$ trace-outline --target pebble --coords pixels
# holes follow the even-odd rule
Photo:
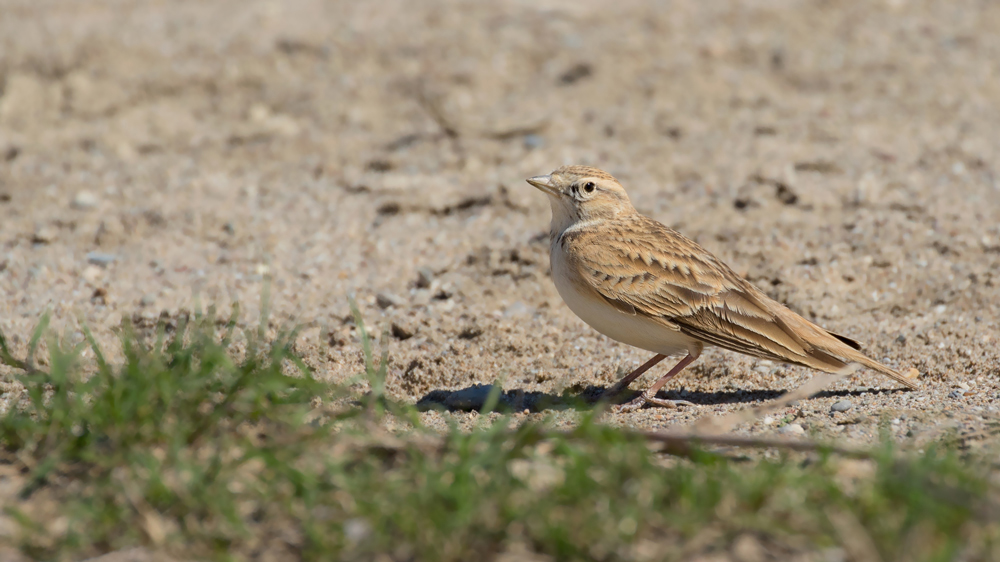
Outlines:
[[[93,265],[89,265],[82,271],[81,276],[89,283],[93,284],[103,275],[102,268]]]
[[[47,244],[52,242],[57,238],[59,233],[57,228],[51,225],[47,225],[36,229],[33,235],[32,240],[33,243],[42,244]]]
[[[797,424],[787,424],[779,429],[777,433],[788,435],[801,435],[805,433],[804,429],[801,425]]]
[[[98,197],[92,192],[86,190],[82,190],[77,192],[72,201],[71,206],[76,209],[83,210],[94,208],[98,205],[99,201]]]
[[[417,289],[412,294],[412,301],[414,306],[426,306],[431,300],[432,296],[430,291],[426,289]]]
[[[147,294],[143,295],[140,301],[140,306],[145,307],[151,306],[151,305],[155,304],[156,298],[153,294]]]
[[[831,406],[831,411],[836,412],[845,412],[849,410],[853,407],[853,403],[847,400],[842,400],[835,403]]]
[[[483,329],[476,324],[472,323],[465,326],[457,333],[457,336],[462,339],[473,339],[479,336],[483,333]]]
[[[117,256],[113,254],[98,252],[89,252],[87,255],[87,260],[90,264],[102,266],[106,266],[113,262],[117,259]]]
[[[433,281],[434,277],[433,271],[426,267],[420,267],[417,271],[416,287],[419,288],[425,289],[430,287]]]
[[[416,333],[416,329],[408,322],[398,320],[391,323],[391,332],[392,336],[400,340],[406,340],[412,337]]]
[[[948,397],[952,399],[956,399],[963,398],[965,394],[964,391],[960,390],[952,390],[948,395]]]
[[[529,150],[544,147],[544,138],[536,134],[528,134],[524,136],[523,141],[524,147]]]
[[[447,300],[451,298],[454,294],[456,289],[452,283],[446,283],[441,286],[435,294],[434,292],[434,298],[438,300]]]
[[[530,316],[533,312],[532,308],[519,301],[517,301],[506,307],[503,314],[504,318],[509,318]]]
[[[381,292],[376,295],[376,303],[380,308],[385,309],[392,307],[400,307],[404,305],[406,301],[400,297],[391,293]]]

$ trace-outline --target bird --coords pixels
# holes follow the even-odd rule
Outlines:
[[[658,399],[655,394],[670,380],[698,358],[706,346],[714,346],[755,357],[807,367],[829,373],[847,374],[860,365],[889,377],[911,390],[919,387],[913,380],[865,355],[857,341],[826,330],[774,300],[696,242],[635,210],[623,186],[611,174],[588,165],[562,166],[549,174],[527,178],[527,182],[547,195],[551,206],[550,245],[551,277],[560,296],[572,312],[597,331],[615,340],[656,354],[601,395],[608,400],[625,391],[630,383],[668,356],[685,354],[681,360],[635,399],[618,407],[619,411],[632,411],[646,406],[676,407],[689,402]]]

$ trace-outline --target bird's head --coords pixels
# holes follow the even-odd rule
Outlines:
[[[635,211],[624,189],[616,179],[608,173],[593,167],[576,165],[561,167],[550,174],[528,178],[527,182],[545,193],[549,196],[553,217],[553,228],[561,230],[576,222],[613,218],[623,213],[631,213]]]

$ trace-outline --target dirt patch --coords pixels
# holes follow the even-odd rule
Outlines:
[[[346,296],[355,294],[368,322],[391,339],[389,393],[413,403],[432,392],[461,390],[502,379],[510,396],[555,398],[609,385],[647,355],[599,336],[563,306],[548,277],[547,201],[522,180],[572,162],[598,165],[620,178],[640,210],[692,236],[777,299],[834,331],[866,343],[866,351],[889,365],[920,370],[923,389],[907,394],[867,371],[744,431],[769,432],[793,424],[809,432],[867,442],[884,430],[898,437],[955,433],[974,446],[999,411],[1000,185],[996,176],[1000,143],[1000,5],[971,2],[935,4],[742,3],[542,2],[333,3],[303,0],[287,2],[5,2],[0,26],[0,325],[22,356],[38,316],[51,309],[56,330],[77,339],[84,320],[110,349],[122,317],[148,322],[239,300],[245,322],[256,321],[265,279],[271,279],[274,327],[293,322],[305,325],[298,347],[319,374],[340,381],[360,371],[361,355]],[[697,408],[610,416],[610,423],[669,428],[754,404],[804,383],[810,372],[712,350],[666,389],[666,396],[696,402]],[[7,382],[5,400],[18,395],[18,384]]]

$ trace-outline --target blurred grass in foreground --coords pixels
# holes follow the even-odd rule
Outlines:
[[[265,343],[264,330],[239,330],[234,315],[227,321],[205,314],[142,338],[123,325],[124,365],[109,365],[93,338],[74,346],[49,338],[46,370],[12,356],[0,334],[0,361],[16,368],[27,391],[0,419],[3,452],[0,467],[15,486],[1,495],[8,531],[0,540],[37,559],[73,560],[139,544],[181,559],[470,560],[508,554],[513,561],[534,553],[558,559],[631,560],[682,560],[715,553],[718,559],[885,560],[1000,560],[1000,485],[990,465],[943,447],[915,457],[902,457],[886,444],[870,462],[807,454],[764,461],[740,461],[705,452],[682,459],[663,455],[632,434],[595,423],[590,413],[571,434],[555,434],[543,423],[525,423],[513,430],[505,417],[468,433],[453,429],[444,436],[422,429],[414,409],[384,400],[386,348],[378,358],[360,315],[356,314],[371,392],[353,402],[350,386],[336,387],[317,381],[293,351],[294,331]],[[379,422],[386,415],[410,421],[412,431],[390,435]],[[48,334],[44,317],[30,342],[30,358]],[[96,359],[84,362],[82,350],[91,349]]]

